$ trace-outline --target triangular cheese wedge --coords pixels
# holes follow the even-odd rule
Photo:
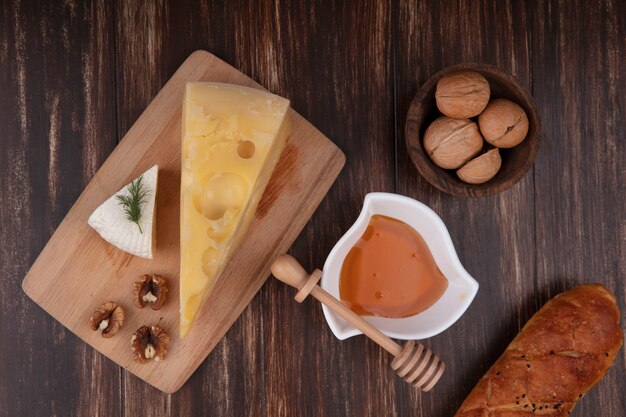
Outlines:
[[[183,106],[182,135],[181,216],[180,333],[183,337],[189,330],[198,312],[246,231],[291,131],[288,118],[289,104],[288,100],[261,90],[226,84],[212,83],[187,83]]]
[[[155,208],[157,185],[158,168],[156,164],[141,176],[142,189],[147,191],[141,207],[141,214],[138,224],[132,222],[128,219],[123,207],[119,202],[118,196],[126,196],[130,194],[128,190],[129,184],[107,200],[94,211],[88,220],[88,224],[98,232],[103,239],[125,252],[148,259],[152,259],[156,243],[156,221]]]

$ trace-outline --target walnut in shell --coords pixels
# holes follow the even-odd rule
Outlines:
[[[472,71],[461,71],[444,76],[438,81],[435,96],[438,109],[445,115],[454,118],[470,118],[479,115],[485,108],[489,102],[490,94],[490,87],[488,81],[479,73]]]
[[[166,280],[161,275],[152,274],[154,275],[142,275],[138,277],[134,284],[134,303],[140,309],[149,304],[153,310],[159,310],[164,304],[167,298],[168,289]]]
[[[490,102],[486,109],[481,113],[478,119],[479,128],[486,141],[492,145],[501,148],[510,148],[516,146],[524,140],[528,132],[529,126],[529,122],[526,114],[520,106],[510,100],[504,99],[497,99]]]
[[[427,129],[424,135],[424,149],[434,163],[438,166],[445,169],[457,169],[479,152],[483,146],[483,140],[476,124],[468,119],[454,119],[444,116],[435,120]]]
[[[125,316],[122,307],[117,305],[114,301],[109,301],[100,306],[92,315],[90,318],[90,328],[94,331],[100,330],[102,337],[109,338],[115,335],[123,325]]]
[[[486,182],[493,178],[500,169],[502,160],[498,148],[494,148],[479,156],[467,162],[464,166],[457,170],[457,176],[466,183],[473,184],[481,184]]]
[[[141,326],[133,335],[131,339],[131,349],[133,353],[135,361],[139,363],[145,363],[150,360],[161,361],[166,357],[169,346],[170,339],[166,332],[161,328],[157,326]]]

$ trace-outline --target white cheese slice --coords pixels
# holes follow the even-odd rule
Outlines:
[[[129,195],[128,184],[117,193],[112,196],[96,209],[88,219],[88,224],[99,233],[102,238],[123,251],[143,258],[152,259],[156,243],[156,199],[158,166],[155,165],[141,176],[143,188],[147,193],[141,206],[141,216],[139,220],[139,226],[127,219],[124,209],[119,203],[117,196],[122,195]]]

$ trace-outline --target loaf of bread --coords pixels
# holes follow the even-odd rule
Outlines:
[[[567,416],[581,398],[604,376],[614,359],[623,342],[622,331],[619,324],[620,314],[614,295],[599,283],[579,286],[556,296],[546,304],[532,317],[498,360],[481,379],[464,402],[454,417],[490,417]]]

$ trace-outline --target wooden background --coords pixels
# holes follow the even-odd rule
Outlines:
[[[550,297],[580,282],[600,281],[612,289],[626,309],[626,47],[626,5],[619,1],[406,1],[155,1],[0,1],[0,416],[404,416],[449,417],[528,318]],[[197,48],[214,53],[276,93],[291,98],[293,107],[339,145],[349,158],[343,172],[291,250],[306,267],[321,267],[329,250],[357,216],[367,191],[390,191],[411,196],[431,206],[446,222],[464,265],[482,286],[467,314],[447,332],[425,342],[448,363],[447,373],[431,394],[415,393],[388,369],[388,354],[360,336],[341,343],[330,334],[317,302],[294,303],[294,291],[271,279],[185,387],[172,396],[164,395],[124,371],[87,346],[42,311],[21,292],[20,281],[73,202],[119,140],[183,60]],[[418,175],[407,156],[403,137],[404,115],[417,88],[436,70],[468,60],[493,64],[515,75],[535,96],[543,123],[543,141],[534,167],[518,185],[497,196],[479,199],[454,198],[436,191]],[[623,350],[605,379],[583,400],[572,416],[623,417],[626,412],[626,358]]]

